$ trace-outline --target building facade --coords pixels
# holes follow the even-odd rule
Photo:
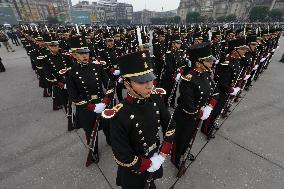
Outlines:
[[[181,18],[182,22],[186,20],[186,16],[188,12],[199,12],[201,16],[206,16],[204,17],[216,19],[219,17],[223,16],[234,15],[240,20],[246,19],[249,15],[250,10],[254,7],[257,6],[267,6],[271,9],[269,10],[276,9],[280,9],[284,10],[284,0],[181,0],[178,9],[178,14]]]
[[[82,1],[77,4],[73,6],[73,9],[80,9],[84,8],[86,10],[91,10],[92,18],[92,22],[99,23],[106,22],[111,20],[113,21],[124,20],[128,20],[132,21],[133,19],[133,6],[130,4],[117,2],[117,0],[101,0],[97,2],[92,2],[90,5],[88,1]]]
[[[49,17],[56,17],[61,21],[68,21],[69,19],[69,15],[70,1],[68,0],[0,0],[0,6],[5,3],[7,5],[8,3],[15,13],[16,16],[18,21],[34,22],[41,21],[45,21]]]

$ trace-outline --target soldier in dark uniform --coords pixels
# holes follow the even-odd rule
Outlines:
[[[211,39],[212,45],[212,54],[216,59],[217,62],[218,60],[217,64],[219,63],[220,59],[220,40],[221,34],[220,36],[220,31],[214,31],[213,30]]]
[[[52,90],[52,86],[46,79],[43,69],[43,64],[45,63],[45,59],[46,57],[49,53],[49,51],[46,46],[41,35],[41,34],[38,33],[36,37],[36,45],[34,51],[35,51],[33,55],[36,57],[35,63],[36,69],[39,79],[39,87],[43,88],[43,97],[51,97]]]
[[[157,31],[158,39],[154,44],[153,42],[153,53],[155,57],[154,58],[155,65],[154,70],[154,72],[157,76],[157,81],[156,79],[158,86],[160,82],[161,73],[165,64],[165,54],[167,51],[167,47],[165,41],[165,35],[163,31]]]
[[[180,49],[182,41],[181,41],[179,36],[177,35],[173,38],[175,38],[173,42],[173,46],[171,50],[166,52],[165,59],[165,67],[164,72],[162,76],[161,85],[159,85],[167,91],[167,93],[164,99],[166,105],[174,108],[175,106],[175,101],[177,85],[176,85],[180,78],[180,77],[184,70],[185,64],[184,54],[183,50]]]
[[[86,136],[87,144],[90,144],[90,139],[94,124],[96,124],[97,116],[99,116],[101,113],[111,101],[114,90],[113,85],[111,81],[101,65],[99,64],[95,64],[89,61],[89,50],[86,45],[82,36],[77,35],[70,38],[70,42],[71,48],[74,52],[74,56],[77,60],[77,62],[66,75],[66,80],[68,93],[73,102],[76,106],[75,128],[83,128],[85,132]],[[97,137],[95,147],[95,151],[93,154],[93,158],[95,163],[99,162],[98,149],[98,139]],[[103,90],[103,87],[107,90],[105,94]]]
[[[70,49],[69,39],[68,41],[69,37],[69,31],[67,29],[63,29],[62,32],[62,36],[60,40],[59,41],[59,46],[62,52],[68,52]]]
[[[65,75],[68,70],[72,68],[72,63],[65,58],[61,53],[62,52],[60,48],[59,49],[59,44],[55,36],[50,34],[44,35],[44,39],[47,44],[50,54],[45,58],[45,62],[43,66],[43,68],[44,74],[47,80],[48,81],[52,84],[53,88],[53,96],[52,94],[53,102],[53,110],[57,110],[62,108],[63,107],[64,107],[67,114],[68,95],[66,86]],[[71,129],[70,127],[69,130]]]
[[[202,44],[192,45],[189,49],[190,55],[191,53],[190,59],[193,65],[194,65],[190,72],[186,74],[181,77],[182,79],[179,87],[180,95],[178,98],[178,105],[175,111],[174,115],[174,119],[176,123],[176,133],[172,155],[171,160],[174,165],[179,168],[182,156],[184,156],[187,149],[193,137],[198,125],[199,119],[204,120],[208,118],[215,105],[217,101],[216,96],[213,97],[211,96],[214,91],[214,82],[211,78],[209,72],[215,59],[212,55],[210,43],[200,43]],[[193,161],[194,157],[191,155],[187,157],[190,157]]]
[[[257,40],[257,36],[255,35],[250,35],[246,37],[246,42],[248,46],[248,51],[246,55],[247,57],[251,59],[251,65],[244,79],[246,82],[244,88],[245,90],[249,90],[250,85],[251,87],[252,80],[254,76],[257,69],[257,67],[256,62],[258,57],[257,46],[258,45]]]
[[[114,36],[114,46],[118,51],[120,55],[122,55],[126,54],[126,47],[125,42],[121,40],[121,34],[118,32],[116,32]]]
[[[217,77],[216,76],[217,80],[216,79],[218,89],[220,92],[218,101],[215,107],[212,112],[211,116],[205,121],[203,127],[208,128],[210,128],[208,130],[212,131],[212,128],[216,127],[215,122],[217,118],[221,113],[222,110],[231,96],[232,97],[236,96],[239,92],[241,87],[237,85],[238,81],[240,78],[241,67],[240,63],[241,59],[245,54],[247,50],[246,42],[244,38],[240,38],[238,39],[234,39],[229,41],[228,44],[228,52],[230,52],[229,56],[227,58],[224,62],[219,64],[216,71]],[[210,138],[212,137],[208,134],[212,134],[211,132],[209,133],[204,133]]]
[[[104,110],[103,117],[111,119],[111,128],[112,148],[115,160],[118,165],[116,184],[124,189],[143,189],[147,179],[152,178],[147,181],[151,183],[150,188],[156,188],[153,181],[163,176],[162,165],[167,155],[170,151],[175,131],[175,125],[172,120],[169,112],[162,101],[161,96],[165,94],[165,90],[159,88],[153,89],[153,81],[156,77],[152,69],[149,64],[149,54],[146,52],[137,52],[117,58],[122,76],[124,79],[124,84],[128,91],[127,97],[119,104],[112,109]],[[164,137],[160,150],[159,149],[160,143],[159,132],[161,126]]]
[[[193,45],[196,44],[198,44],[203,43],[203,39],[202,34],[200,31],[193,34]]]
[[[119,101],[122,101],[123,97],[122,96],[122,88],[123,88],[121,84],[116,82],[119,77],[120,73],[117,63],[117,58],[121,55],[118,49],[115,48],[114,43],[113,35],[109,34],[106,37],[106,47],[100,54],[100,61],[104,63],[105,65],[104,67],[109,75],[109,76],[116,85],[116,93]]]

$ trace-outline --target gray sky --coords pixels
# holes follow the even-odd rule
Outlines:
[[[146,3],[146,8],[149,10],[162,11],[162,6],[164,11],[177,9],[179,5],[180,0],[118,0],[118,2],[122,2],[129,3],[133,5],[134,11],[139,11],[144,9],[145,7],[145,1]],[[79,0],[72,0],[72,3],[75,4],[79,2]],[[91,2],[97,1],[99,0],[88,0]]]

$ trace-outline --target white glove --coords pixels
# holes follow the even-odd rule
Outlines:
[[[264,62],[266,59],[266,57],[265,57],[261,59],[260,62]]]
[[[208,118],[210,115],[213,109],[211,106],[207,106],[202,109],[202,113],[203,113],[201,118],[199,119],[204,120],[208,119]]]
[[[276,50],[277,49],[272,49],[271,53],[272,52],[275,52]]]
[[[268,58],[271,54],[272,53],[267,53],[269,54],[265,57]]]
[[[151,167],[146,170],[149,172],[154,172],[158,170],[161,166],[162,164],[165,160],[165,158],[160,155],[159,156],[156,152],[151,159],[150,157],[151,163],[152,161]]]
[[[234,92],[230,93],[231,96],[233,96],[237,95],[240,90],[240,89],[241,88],[237,87],[232,89],[234,89]]]
[[[278,45],[276,49],[280,48],[279,47]]]
[[[106,107],[106,104],[102,103],[98,103],[97,105],[96,103],[96,106],[94,110],[95,113],[102,113],[102,110],[103,112]]]
[[[260,65],[255,65],[253,69],[253,70],[257,70],[259,66]]]
[[[118,76],[120,74],[120,70],[115,70],[113,73],[113,75]]]
[[[215,62],[216,65],[219,64],[219,60],[217,59]]]
[[[100,64],[100,62],[96,60],[91,63],[97,64]]]
[[[65,83],[64,85],[64,89],[67,89],[67,85]]]
[[[122,83],[121,84],[123,83],[123,78],[121,77],[118,78],[118,83]]]
[[[181,74],[182,73],[178,73],[175,79],[175,81],[179,82],[178,81],[180,80]]]
[[[250,74],[247,74],[244,79],[245,81],[249,79],[251,76]]]

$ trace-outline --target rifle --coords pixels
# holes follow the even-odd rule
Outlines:
[[[179,82],[179,79],[177,82],[176,80],[173,88],[171,91],[170,95],[168,99],[168,103],[167,101],[169,107],[170,105],[172,100],[176,100],[174,99],[172,99],[176,91],[177,86]]]
[[[86,162],[86,167],[90,166],[94,161],[93,155],[92,155],[95,151],[95,144],[97,139],[98,129],[100,117],[100,115],[97,115],[97,117],[93,127],[93,130],[91,136],[90,144],[88,144],[89,151],[88,154]]]
[[[72,103],[71,99],[68,99],[67,108],[66,107],[67,111],[68,127],[68,131],[70,131],[74,130],[74,126],[73,125],[74,121]]]
[[[97,117],[95,123],[94,122],[92,133],[90,139],[90,143],[88,145],[89,150],[86,162],[86,167],[90,166],[94,161],[93,155],[91,154],[95,153],[95,147],[97,140],[98,131],[100,118],[101,116],[101,114],[97,114]],[[109,88],[110,80],[110,78],[109,78],[107,86],[107,88]]]

